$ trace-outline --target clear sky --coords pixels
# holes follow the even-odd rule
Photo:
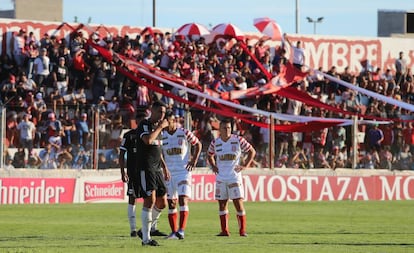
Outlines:
[[[170,28],[175,29],[186,23],[195,22],[211,27],[220,23],[233,23],[243,31],[257,31],[253,24],[253,19],[266,16],[275,19],[286,33],[295,33],[296,29],[295,13],[296,5],[296,0],[160,0],[63,0],[64,5],[63,16],[65,22],[73,22],[76,15],[79,22],[86,23],[91,17],[91,23],[98,24],[144,26],[152,26],[152,11],[153,1],[156,3],[156,26],[160,28]],[[313,34],[314,26],[306,20],[306,17],[316,18],[324,17],[323,22],[316,25],[316,33],[324,35],[367,36],[372,37],[377,35],[377,9],[414,11],[414,0],[297,0],[299,6],[299,34]],[[0,0],[2,10],[6,4],[11,4],[11,0]]]

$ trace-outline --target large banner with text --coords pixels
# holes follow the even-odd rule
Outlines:
[[[243,175],[246,201],[330,201],[353,200],[357,201],[378,200],[384,201],[391,200],[414,200],[414,176],[307,176],[255,175]],[[95,177],[65,178],[0,178],[0,204],[47,204],[70,203],[127,203],[126,186],[117,176],[97,176]],[[215,176],[210,174],[193,175],[192,184],[192,201],[214,201],[215,185]]]

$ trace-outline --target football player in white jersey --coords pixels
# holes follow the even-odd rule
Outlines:
[[[241,172],[245,169],[249,167],[255,156],[256,152],[252,145],[246,141],[243,137],[233,134],[231,122],[229,119],[225,119],[220,122],[219,131],[220,136],[212,141],[208,149],[208,160],[211,167],[216,176],[216,190],[215,197],[218,201],[219,205],[219,212],[221,228],[221,232],[217,236],[228,236],[230,235],[228,227],[228,200],[231,199],[237,212],[237,216],[239,227],[239,232],[240,236],[247,236],[246,229],[246,216],[243,203],[244,193],[242,181],[242,176]],[[243,155],[247,153],[247,157]]]
[[[163,143],[162,149],[165,162],[170,172],[171,177],[169,181],[166,181],[167,191],[167,199],[169,208],[168,215],[169,222],[172,232],[166,239],[184,239],[184,232],[187,223],[189,212],[188,202],[191,197],[191,180],[192,182],[191,172],[196,166],[201,151],[202,145],[198,138],[189,130],[181,127],[177,127],[176,119],[172,111],[168,111],[166,115],[168,126],[162,133]],[[179,224],[177,224],[177,219],[178,215],[176,207],[177,205],[177,200],[178,198],[179,210]],[[194,150],[190,150],[192,146]]]

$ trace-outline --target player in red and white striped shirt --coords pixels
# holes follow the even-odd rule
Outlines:
[[[165,115],[169,126],[162,132],[163,144],[162,148],[164,160],[170,172],[171,177],[169,181],[166,181],[167,191],[167,198],[169,207],[168,216],[172,233],[166,238],[171,239],[184,239],[184,232],[187,222],[189,213],[188,202],[191,197],[191,180],[192,182],[191,172],[195,167],[200,154],[202,145],[198,138],[193,133],[186,129],[181,127],[177,127],[176,119],[173,112],[170,111]],[[177,224],[177,211],[176,207],[177,203],[177,197],[180,208],[179,217],[180,215],[179,224]],[[195,147],[192,153],[191,147]],[[191,152],[192,154],[191,159],[190,158]]]
[[[218,201],[219,205],[219,212],[221,227],[221,232],[217,236],[228,236],[230,235],[228,227],[228,200],[232,199],[237,212],[237,216],[239,227],[239,232],[240,236],[247,236],[246,229],[246,220],[245,211],[243,203],[244,194],[241,171],[249,167],[255,156],[256,152],[254,148],[242,137],[231,133],[232,128],[230,120],[226,119],[220,122],[220,129],[219,127],[220,136],[212,141],[208,149],[208,160],[213,171],[216,175],[216,190],[215,197]],[[247,154],[247,157],[243,159],[243,154]]]

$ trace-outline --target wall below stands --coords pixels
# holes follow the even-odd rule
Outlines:
[[[250,201],[327,201],[350,200],[414,200],[414,171],[364,170],[338,169],[334,171],[327,169],[312,169],[308,170],[286,169],[249,169],[243,176],[245,192],[245,200]],[[48,170],[18,169],[10,170],[0,169],[0,204],[38,204],[61,203],[83,203],[122,202],[127,203],[126,184],[121,181],[119,169],[101,170]],[[215,188],[214,184],[215,176],[208,168],[199,168],[193,173],[192,188],[192,195],[193,201],[214,201],[214,194]]]

